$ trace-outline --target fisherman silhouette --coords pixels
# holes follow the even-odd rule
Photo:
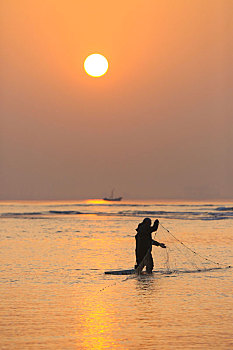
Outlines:
[[[152,227],[151,224],[151,219],[149,218],[145,218],[142,223],[139,224],[136,230],[137,234],[135,235],[136,243],[136,251],[135,249],[136,257],[136,261],[135,270],[136,268],[139,274],[143,269],[146,265],[146,269],[147,273],[152,273],[152,272],[154,265],[152,256],[151,252],[152,248],[152,245],[159,246],[166,249],[166,245],[164,243],[160,243],[152,239],[152,232],[158,231],[157,230],[159,225],[159,221],[157,218],[155,221]]]

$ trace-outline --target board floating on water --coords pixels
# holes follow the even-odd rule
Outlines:
[[[134,269],[130,269],[128,270],[121,270],[109,271],[105,271],[105,274],[116,275],[128,275],[135,274],[136,272],[136,270]]]

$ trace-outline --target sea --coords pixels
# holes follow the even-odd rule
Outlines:
[[[20,201],[0,202],[0,350],[52,349],[90,350],[97,349],[143,350],[192,349],[233,349],[233,247],[233,201],[211,201],[207,202],[189,201],[128,200],[114,203],[91,199],[79,201]],[[159,218],[160,225],[153,238],[166,244],[166,249],[154,246],[152,252],[155,266],[152,274],[113,275],[104,273],[108,271],[133,269],[135,264],[135,235],[137,226],[147,216],[154,220]]]

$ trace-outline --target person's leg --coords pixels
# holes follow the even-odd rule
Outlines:
[[[154,265],[152,255],[150,252],[149,254],[146,260],[147,260],[146,263],[146,269],[147,273],[152,273],[152,272]]]
[[[138,251],[140,250],[136,251],[136,262],[135,269],[136,269],[138,274],[140,274],[142,271],[146,263],[145,256],[145,252],[143,251]]]
[[[141,258],[140,253],[138,249],[135,250],[136,260],[135,268],[136,270],[139,265],[141,261]]]

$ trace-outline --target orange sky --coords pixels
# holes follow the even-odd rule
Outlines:
[[[120,194],[128,198],[233,198],[233,162],[232,158],[233,140],[233,101],[232,97],[233,81],[233,57],[232,36],[233,2],[229,0],[185,0],[109,1],[33,0],[8,0],[1,4],[1,88],[0,199],[72,199],[101,197],[109,193],[114,186]],[[110,65],[108,73],[100,78],[91,78],[84,73],[83,64],[85,56],[97,51],[107,57]]]

